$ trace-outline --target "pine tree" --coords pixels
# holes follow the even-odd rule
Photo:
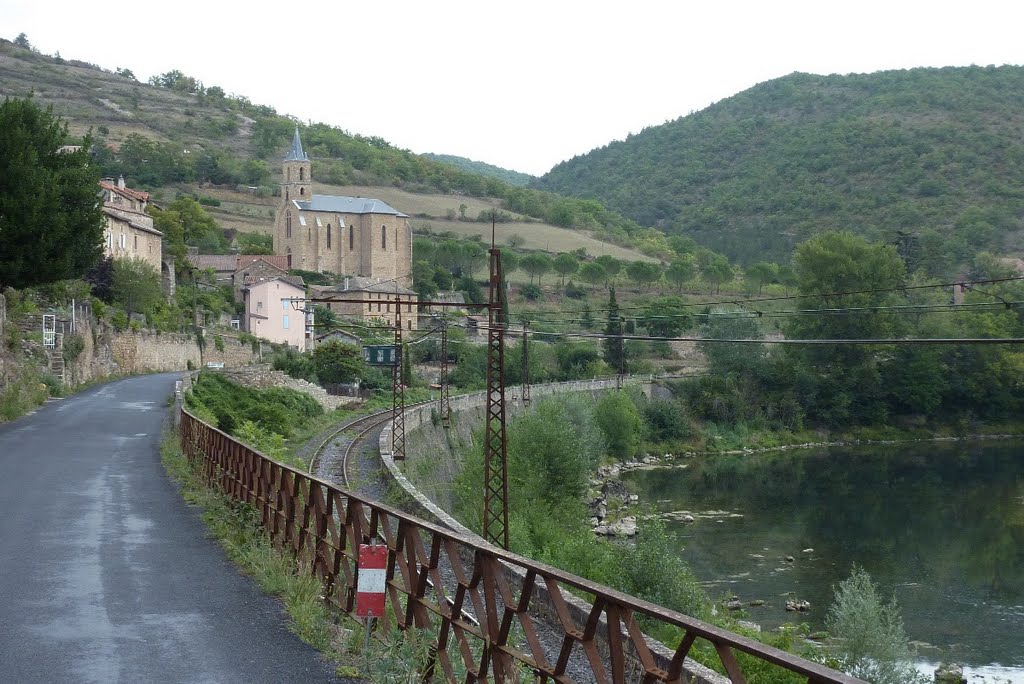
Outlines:
[[[606,336],[603,341],[604,357],[607,364],[616,370],[624,366],[624,355],[623,342],[621,336],[623,329],[615,294],[615,290],[613,286],[609,290],[608,312],[607,323],[604,331]]]
[[[52,108],[42,109],[29,99],[7,98],[0,106],[0,290],[7,286],[20,288],[81,276],[98,263],[102,255],[103,222],[98,193],[99,168],[89,164],[88,149],[91,140],[87,137],[80,151],[60,152],[67,139],[67,125],[53,115]]]

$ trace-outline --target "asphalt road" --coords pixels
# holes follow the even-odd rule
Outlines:
[[[0,426],[0,682],[342,682],[316,652],[288,631],[281,604],[264,594],[228,561],[216,542],[208,539],[197,510],[186,505],[160,464],[158,447],[176,375],[157,375],[118,381],[45,406],[32,415]]]

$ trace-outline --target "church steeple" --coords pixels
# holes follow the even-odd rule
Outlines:
[[[311,191],[311,163],[302,146],[298,126],[296,125],[291,148],[283,162],[282,197],[287,201],[307,201],[312,198]]]
[[[296,125],[291,149],[288,155],[286,156],[285,161],[309,161],[308,157],[304,153],[300,137],[298,125]]]

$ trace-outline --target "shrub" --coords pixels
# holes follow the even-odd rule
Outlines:
[[[587,290],[582,286],[576,285],[571,279],[565,287],[565,295],[569,298],[579,300],[585,299],[587,295]]]
[[[535,301],[543,297],[543,292],[539,286],[531,283],[523,286],[520,290],[521,296],[528,301]]]
[[[883,604],[877,588],[866,571],[855,565],[849,578],[841,582],[834,592],[834,599],[826,619],[826,627],[837,640],[835,651],[837,666],[850,675],[878,684],[902,684],[928,681],[916,671],[913,664],[913,653],[905,633],[899,607],[894,597],[888,604]]]

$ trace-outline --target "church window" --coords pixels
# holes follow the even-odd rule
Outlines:
[[[289,201],[290,198],[289,193],[289,189],[286,188],[285,192],[286,194],[286,202]]]
[[[382,225],[381,234],[381,248],[386,250],[386,225]]]
[[[327,224],[326,243],[327,250],[331,249],[331,224]]]
[[[287,261],[287,266],[289,269],[292,268],[292,258],[291,249],[287,247],[287,255],[286,253]]]
[[[300,182],[305,180],[304,175],[304,168],[300,167],[299,170],[299,178]]]
[[[286,214],[286,238],[291,238],[292,234],[292,216],[289,210]]]
[[[303,196],[304,196],[304,187],[300,187],[300,195]]]
[[[349,249],[352,250],[354,249],[354,229],[351,224],[349,227]]]

